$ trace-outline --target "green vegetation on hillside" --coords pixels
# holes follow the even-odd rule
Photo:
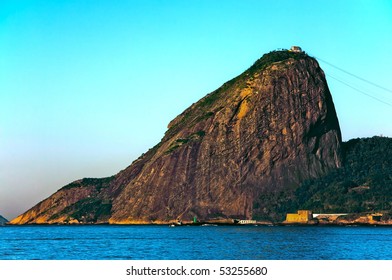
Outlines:
[[[245,73],[252,73],[256,71],[262,70],[269,66],[270,65],[277,62],[286,60],[291,58],[296,59],[300,59],[308,57],[308,55],[304,52],[292,52],[287,50],[283,50],[281,51],[273,51],[266,54],[265,54],[252,65]]]
[[[205,131],[199,130],[201,131],[197,131],[197,132],[190,135],[186,138],[181,138],[177,139],[171,144],[169,148],[169,149],[164,153],[169,154],[181,146],[191,142],[197,141],[201,139],[205,136]]]
[[[306,182],[299,187],[296,192],[299,208],[310,209],[316,212],[331,213],[343,212],[348,213],[353,213],[383,211],[392,212],[392,139],[383,137],[375,137],[366,139],[353,139],[343,145],[345,155],[343,167],[333,172],[322,178]]]
[[[95,186],[97,190],[98,191],[102,190],[101,189],[109,187],[109,186],[111,182],[115,177],[116,176],[110,176],[112,177],[98,178],[84,178],[80,180],[75,181],[61,188],[61,190],[65,190],[75,188],[89,186]]]
[[[280,221],[284,220],[286,213],[294,213],[300,209],[304,209],[311,210],[316,213],[370,213],[375,212],[392,213],[392,138],[380,137],[371,137],[373,138],[354,139],[347,142],[343,143],[344,158],[342,167],[321,178],[310,180],[303,183],[297,188],[288,189],[278,192],[272,192],[260,197],[260,203],[255,203],[254,209],[258,209],[261,202],[263,208],[268,210],[261,214],[256,214],[253,218],[260,219],[267,219],[275,221]]]
[[[110,200],[102,200],[95,198],[87,198],[79,201],[65,208],[60,212],[52,216],[50,219],[56,219],[64,215],[68,215],[71,219],[76,219],[80,222],[87,223],[95,223],[100,220],[110,217],[111,212],[112,204]]]

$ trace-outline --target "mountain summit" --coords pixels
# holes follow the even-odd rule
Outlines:
[[[324,74],[317,61],[303,52],[287,51],[272,51],[259,59],[246,71],[195,103],[171,121],[161,142],[140,157],[124,170],[109,178],[97,179],[86,178],[69,184],[12,221],[11,224],[46,223],[103,223],[124,224],[147,223],[168,223],[178,219],[191,220],[195,217],[203,221],[231,219],[281,220],[284,209],[284,200],[290,200],[290,194],[305,180],[320,177],[341,166],[341,133],[333,102]],[[270,196],[278,196],[282,199],[271,205]]]

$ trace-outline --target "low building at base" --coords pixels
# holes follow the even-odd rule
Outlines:
[[[256,220],[246,220],[234,219],[233,222],[235,224],[244,224],[242,225],[249,224],[256,224]]]
[[[296,214],[292,213],[288,213],[286,216],[285,224],[286,223],[306,223],[312,220],[313,217],[312,212],[313,211],[307,210],[298,210]]]
[[[376,214],[372,214],[368,215],[368,219],[370,223],[379,222],[380,222],[383,216],[383,214],[381,213],[374,213]]]

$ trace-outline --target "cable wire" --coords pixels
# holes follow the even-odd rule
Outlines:
[[[360,93],[378,101],[391,107],[392,107],[392,104],[382,100],[363,91],[343,81],[328,74],[325,74],[329,77],[349,87],[355,90]]]
[[[372,82],[368,80],[351,73],[343,69],[328,62],[318,57],[315,57],[316,59],[321,61],[343,72],[360,80],[374,86],[386,91],[392,93],[392,90],[384,87],[375,83]]]

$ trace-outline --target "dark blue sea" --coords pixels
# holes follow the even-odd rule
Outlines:
[[[236,259],[253,260],[376,260],[392,260],[392,227],[354,227],[258,226],[185,226],[179,227],[157,226],[130,226],[99,225],[95,226],[10,226],[0,227],[0,260],[12,260],[16,259],[29,260],[37,259],[46,260],[182,260],[232,260]]]

